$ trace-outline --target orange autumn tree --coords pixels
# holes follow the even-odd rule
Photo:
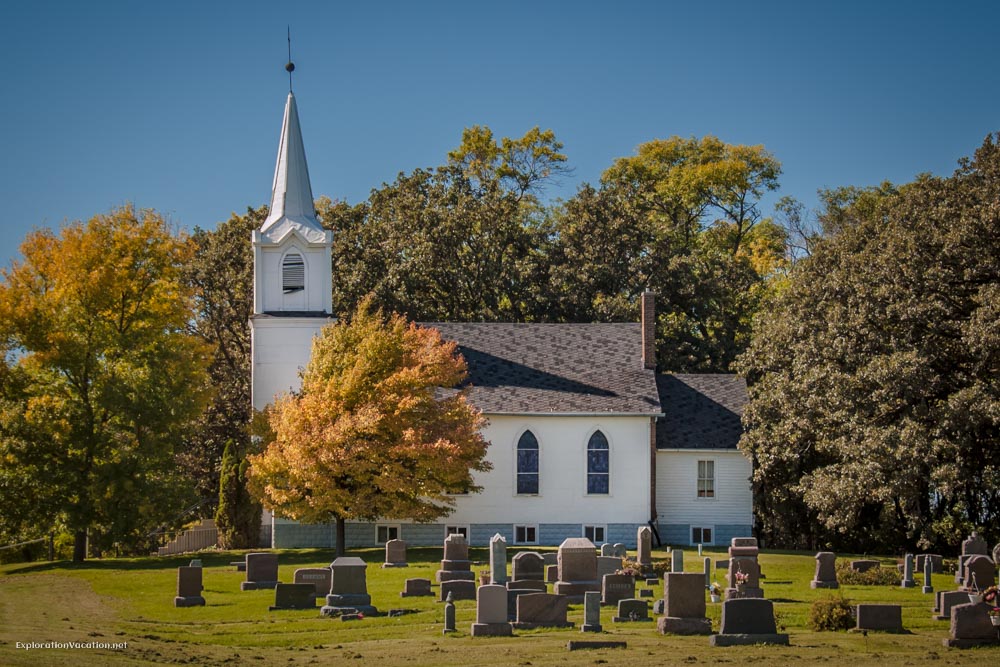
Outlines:
[[[252,493],[278,515],[307,523],[336,522],[336,554],[343,555],[346,520],[372,521],[386,517],[428,522],[448,515],[455,504],[451,494],[479,491],[472,478],[472,471],[487,471],[492,466],[484,459],[488,444],[480,433],[486,421],[456,388],[467,376],[466,364],[453,343],[442,341],[437,330],[420,327],[395,314],[387,318],[365,301],[357,308],[350,321],[330,324],[315,340],[300,392],[279,397],[268,411],[269,434],[264,452],[250,458],[249,485]]]

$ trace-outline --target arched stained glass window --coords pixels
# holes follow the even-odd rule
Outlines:
[[[282,265],[282,279],[283,293],[287,294],[304,290],[305,275],[303,258],[298,252],[292,251],[284,257]]]
[[[517,444],[517,494],[539,494],[539,446],[536,438],[531,431],[527,430],[520,437]]]
[[[587,451],[587,494],[609,494],[609,445],[606,436],[598,429],[589,439]]]

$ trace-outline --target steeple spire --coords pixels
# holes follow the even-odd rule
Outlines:
[[[316,218],[310,181],[295,98],[291,91],[287,97],[274,176],[269,215],[261,227],[260,232],[275,242],[293,229],[310,242],[324,242],[325,230]]]

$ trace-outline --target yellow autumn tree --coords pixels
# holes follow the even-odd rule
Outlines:
[[[193,254],[189,239],[174,233],[159,214],[126,206],[83,222],[67,223],[58,233],[44,228],[30,233],[20,248],[22,256],[0,273],[0,451],[0,534],[29,538],[54,529],[68,531],[74,536],[74,560],[84,560],[88,541],[93,549],[117,548],[131,553],[147,547],[146,536],[152,528],[174,519],[192,499],[190,482],[177,473],[173,450],[209,395],[206,368],[211,357],[208,347],[186,331],[193,317],[194,293],[182,280],[182,270]]]
[[[386,517],[428,522],[447,515],[455,505],[452,494],[478,491],[471,472],[491,469],[485,457],[488,444],[480,433],[486,421],[457,388],[465,378],[468,370],[454,343],[444,342],[436,330],[409,323],[399,314],[387,318],[364,301],[349,320],[328,325],[315,340],[300,392],[279,397],[269,410],[270,442],[262,453],[250,458],[249,482],[252,493],[279,515],[307,523],[336,522],[338,556],[344,552],[345,520],[373,520]]]

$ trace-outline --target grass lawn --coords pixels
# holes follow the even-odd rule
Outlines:
[[[382,612],[403,607],[418,612],[396,618],[380,617],[351,622],[322,618],[317,610],[268,612],[274,591],[239,591],[244,576],[228,563],[242,558],[243,552],[202,552],[206,607],[174,608],[176,566],[187,564],[191,557],[108,559],[77,565],[65,562],[0,566],[0,665],[132,665],[136,664],[261,665],[404,665],[412,667],[458,665],[589,665],[748,664],[839,665],[1000,664],[1000,647],[961,651],[941,646],[949,624],[931,619],[932,597],[915,588],[842,586],[839,593],[853,601],[902,604],[905,634],[814,633],[805,626],[811,601],[832,593],[809,589],[815,562],[811,553],[769,552],[760,555],[765,595],[774,602],[778,623],[790,636],[792,646],[710,648],[706,637],[659,636],[653,624],[613,624],[613,608],[602,609],[603,635],[581,634],[582,604],[569,607],[574,629],[517,631],[514,638],[470,638],[468,629],[475,617],[475,602],[456,602],[458,633],[443,637],[443,605],[432,598],[399,598],[406,577],[433,577],[441,555],[441,548],[410,548],[408,568],[381,569],[382,549],[350,551],[368,562],[368,587],[374,604]],[[291,582],[295,568],[327,566],[334,558],[330,550],[279,551],[281,581]],[[16,649],[16,642],[126,642],[126,649]],[[626,650],[566,651],[570,639],[608,639],[628,641]],[[694,550],[685,552],[685,571],[702,572],[702,562]],[[952,575],[934,575],[935,590],[953,590]],[[721,605],[708,603],[708,613],[717,631]],[[487,561],[486,549],[473,549],[471,559]],[[722,550],[704,552],[714,560],[727,557]],[[667,558],[666,553],[655,549],[653,558]],[[715,580],[724,585],[723,571],[718,571]]]

